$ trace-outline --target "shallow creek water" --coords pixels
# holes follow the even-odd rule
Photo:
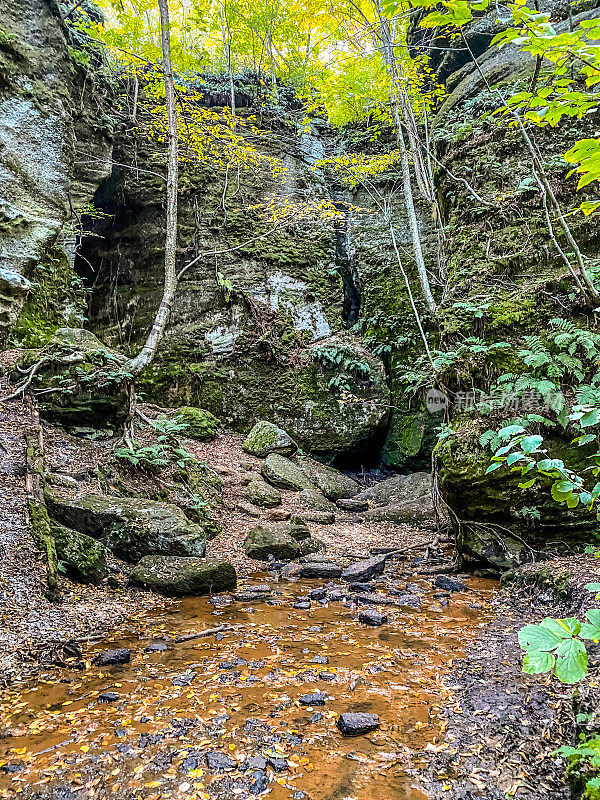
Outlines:
[[[0,797],[28,796],[60,798],[220,799],[253,797],[264,793],[277,800],[421,800],[425,797],[413,773],[421,751],[444,739],[438,708],[452,698],[443,684],[444,675],[490,617],[488,602],[495,590],[492,582],[472,579],[468,584],[471,591],[454,593],[443,608],[426,578],[409,588],[423,601],[421,609],[380,605],[389,617],[388,624],[373,628],[359,623],[357,609],[335,600],[325,605],[312,600],[310,610],[292,607],[320,582],[273,583],[271,601],[234,602],[222,606],[217,598],[176,601],[93,646],[85,654],[85,669],[52,668],[36,680],[4,690],[0,703]],[[343,737],[335,724],[343,711],[366,711],[380,715],[381,728],[365,736]],[[98,652],[113,647],[131,647],[131,664],[100,668],[90,663]],[[305,706],[298,698],[317,691],[328,695],[323,706]],[[176,640],[218,625],[228,626],[221,633],[204,638]],[[146,652],[147,647],[158,642],[167,643],[164,652]],[[404,591],[403,579],[391,583]],[[265,583],[263,577],[245,584]],[[110,692],[108,703],[100,695]]]

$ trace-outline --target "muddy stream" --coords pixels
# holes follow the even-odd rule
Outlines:
[[[0,797],[156,799],[243,798],[269,794],[274,800],[423,800],[426,796],[418,782],[419,752],[439,746],[445,737],[438,709],[453,699],[443,677],[490,618],[489,604],[496,584],[475,579],[468,582],[469,590],[447,594],[433,589],[431,578],[414,579],[394,572],[375,588],[387,592],[387,604],[376,607],[388,615],[388,623],[376,628],[359,623],[357,607],[336,598],[344,587],[335,585],[328,601],[308,598],[311,590],[322,588],[320,581],[270,583],[271,594],[249,602],[221,596],[174,601],[142,618],[136,619],[109,638],[87,646],[82,657],[67,667],[52,667],[28,682],[3,690],[0,702]],[[380,728],[363,736],[343,736],[335,725],[340,713],[349,711],[379,714]],[[131,663],[99,668],[92,661],[107,648],[131,648]],[[417,608],[394,605],[394,596],[413,592]],[[262,576],[244,581],[238,592],[266,581]],[[202,638],[189,638],[220,625],[223,629]]]

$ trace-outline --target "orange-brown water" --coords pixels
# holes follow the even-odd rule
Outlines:
[[[235,603],[219,611],[206,599],[184,599],[148,619],[135,631],[113,636],[86,653],[86,670],[53,668],[42,679],[4,691],[0,704],[0,724],[8,738],[0,738],[0,764],[20,771],[0,773],[0,798],[39,792],[46,784],[70,787],[77,798],[139,798],[144,800],[248,797],[251,774],[240,769],[247,756],[285,757],[288,769],[279,773],[267,766],[265,791],[275,800],[306,797],[315,800],[421,800],[426,796],[410,773],[418,762],[418,751],[442,743],[443,733],[437,710],[451,699],[442,678],[491,615],[486,604],[494,591],[492,583],[474,580],[468,585],[478,593],[454,593],[447,608],[440,609],[429,588],[423,596],[423,609],[385,609],[391,618],[385,626],[371,629],[357,622],[357,611],[335,602],[305,610],[292,609],[292,601],[317,585],[310,582],[280,586],[282,605],[274,606],[261,602]],[[375,712],[381,719],[381,729],[364,736],[344,738],[334,725],[341,711]],[[203,765],[190,769],[190,755],[217,750],[235,759],[239,767],[219,776]],[[132,648],[131,664],[103,669],[89,665],[96,651],[116,646]],[[224,624],[232,627],[220,635],[175,643],[176,637]],[[324,706],[307,708],[297,701],[302,694],[326,691],[328,698]],[[149,642],[165,639],[169,647],[165,653],[145,653]],[[172,678],[190,671],[196,675],[187,686],[173,685]],[[98,703],[98,696],[106,690],[118,694],[117,702]],[[327,665],[310,662],[316,655],[327,657]],[[482,609],[468,608],[476,601]]]

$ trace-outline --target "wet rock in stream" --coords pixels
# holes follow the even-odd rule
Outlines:
[[[366,610],[360,611],[358,616],[359,622],[373,627],[380,626],[388,622],[388,616],[373,609],[368,609]]]
[[[125,664],[130,662],[131,658],[131,650],[127,648],[117,648],[103,651],[93,661],[94,665],[101,667]]]
[[[377,556],[353,563],[342,572],[341,576],[343,580],[349,583],[368,581],[369,579],[382,574],[385,568],[386,560],[386,556]]]
[[[339,717],[336,724],[341,733],[346,736],[355,736],[364,734],[375,730],[380,727],[380,720],[378,715],[370,713],[358,712],[344,712]]]

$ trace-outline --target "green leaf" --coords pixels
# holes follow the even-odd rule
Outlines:
[[[532,479],[525,482],[521,483],[518,484],[519,488],[523,489],[527,489],[532,487],[534,484],[536,479],[532,477]]]
[[[569,639],[562,642],[556,652],[556,664],[554,669],[554,673],[559,680],[564,683],[571,684],[576,683],[581,680],[587,675],[588,667],[588,657],[585,646],[582,642],[576,639]]]
[[[499,468],[503,465],[503,462],[494,462],[487,468],[485,474],[491,473]]]
[[[545,618],[540,624],[541,626],[550,631],[560,638],[565,639],[577,634],[579,631],[580,622],[574,618],[563,619],[549,618]]]
[[[542,443],[543,441],[543,437],[539,435],[533,435],[525,437],[521,442],[520,445],[524,453],[529,454],[537,451]]]
[[[600,591],[600,583],[590,582],[592,583],[588,583],[583,587],[590,592],[596,592]],[[596,609],[599,613],[600,616],[600,609]]]
[[[528,651],[540,650],[545,651],[552,651],[560,645],[562,638],[550,630],[539,625],[527,625],[519,631],[518,638],[519,643],[522,648]]]
[[[523,671],[528,674],[537,674],[549,672],[553,670],[555,662],[555,656],[548,652],[538,651],[528,651],[523,658]]]
[[[585,615],[588,621],[594,625],[600,627],[600,609],[589,609]]]

